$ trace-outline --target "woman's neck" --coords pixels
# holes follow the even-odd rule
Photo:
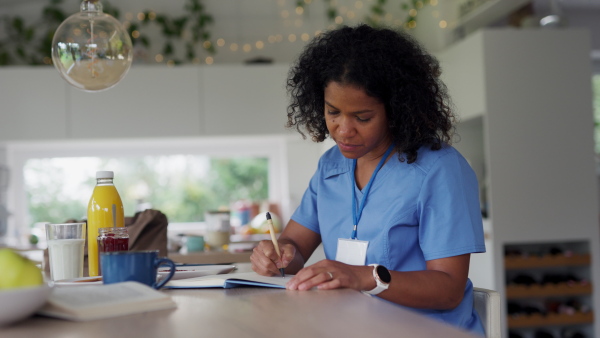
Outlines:
[[[379,163],[391,144],[390,142],[382,151],[372,152],[358,159],[357,160],[356,166],[354,174],[355,180],[358,188],[362,190],[366,186]],[[391,158],[395,151],[391,151],[385,160],[384,165]]]

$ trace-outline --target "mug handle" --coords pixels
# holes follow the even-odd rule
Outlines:
[[[153,288],[155,289],[159,289],[163,287],[174,275],[176,268],[175,263],[171,260],[167,258],[161,258],[156,260],[154,265],[156,269],[162,265],[166,265],[170,267],[170,271],[168,275],[159,282],[154,283]]]

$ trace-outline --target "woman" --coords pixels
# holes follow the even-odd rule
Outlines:
[[[388,301],[411,308],[464,329],[483,334],[483,329],[473,306],[472,284],[468,278],[470,254],[485,251],[476,177],[465,159],[449,144],[454,130],[454,118],[445,86],[439,79],[440,69],[436,59],[428,54],[411,38],[404,33],[361,25],[353,28],[345,27],[320,35],[308,45],[290,71],[287,86],[292,101],[288,109],[288,127],[295,127],[304,136],[303,129],[318,143],[330,136],[337,144],[323,155],[300,204],[278,240],[281,251],[280,259],[271,241],[261,241],[250,257],[253,269],[261,275],[277,275],[279,267],[294,276],[286,286],[292,290],[350,288],[373,294]],[[321,242],[327,259],[307,267],[303,265]]]

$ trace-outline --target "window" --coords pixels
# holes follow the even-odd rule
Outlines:
[[[95,181],[95,172],[99,170],[111,170],[115,172],[115,184],[124,203],[126,216],[132,216],[138,209],[148,205],[165,213],[171,222],[203,222],[204,211],[228,206],[237,199],[267,200],[278,204],[283,218],[289,217],[289,190],[287,178],[286,136],[250,136],[246,137],[218,137],[140,140],[119,140],[32,142],[14,142],[6,145],[8,163],[11,171],[11,182],[7,196],[11,196],[7,206],[11,212],[8,237],[17,238],[22,242],[30,227],[37,222],[62,222],[70,218],[84,218]]]
[[[258,202],[268,200],[268,159],[263,157],[212,158],[204,155],[180,155],[108,158],[88,157],[38,158],[29,159],[24,166],[24,183],[26,192],[28,216],[32,223],[45,222],[61,223],[68,219],[79,220],[85,218],[88,201],[95,183],[95,176],[89,176],[91,168],[111,170],[115,172],[115,184],[123,202],[126,215],[130,216],[147,208],[153,208],[161,211],[167,215],[170,222],[195,222],[204,221],[204,213],[209,210],[226,209],[235,201],[242,199]]]

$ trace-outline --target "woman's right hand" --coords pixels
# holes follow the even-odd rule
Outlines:
[[[280,275],[279,268],[286,268],[293,259],[296,253],[296,249],[294,245],[290,244],[286,244],[279,242],[279,246],[281,254],[281,259],[278,255],[272,241],[268,240],[262,240],[253,250],[253,252],[250,258],[252,269],[257,273],[261,275],[268,276]]]

